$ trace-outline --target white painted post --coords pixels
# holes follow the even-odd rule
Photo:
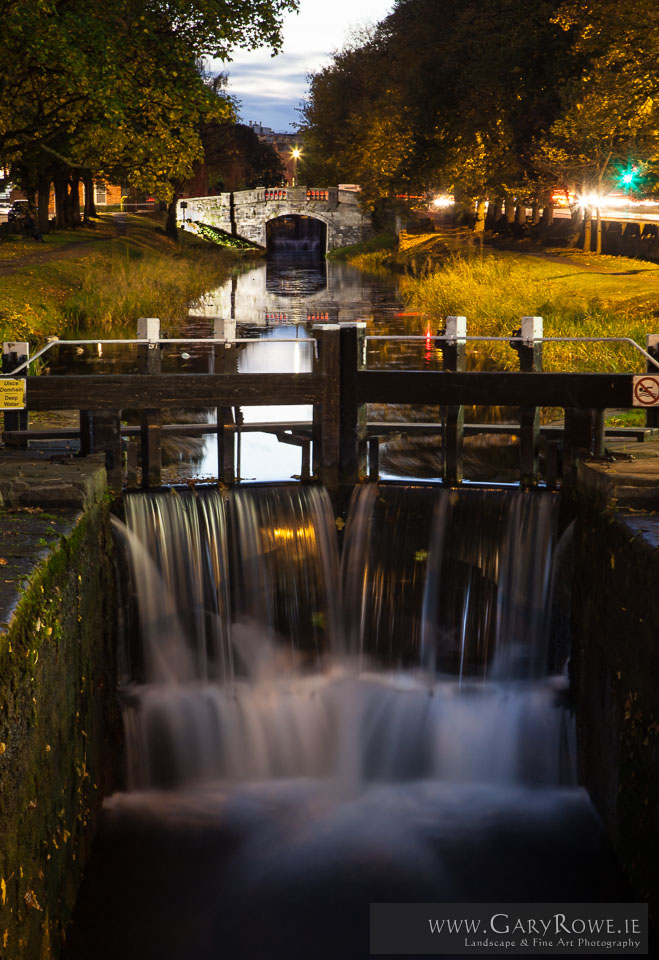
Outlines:
[[[535,346],[534,341],[542,340],[543,336],[543,318],[538,316],[526,316],[521,318],[521,336],[526,346]]]
[[[139,318],[137,322],[137,339],[149,341],[149,344],[158,342],[160,338],[160,322],[159,318]]]
[[[450,344],[464,344],[467,333],[467,321],[465,316],[447,316],[446,323],[445,334]]]

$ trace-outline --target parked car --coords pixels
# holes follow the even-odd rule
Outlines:
[[[26,216],[29,208],[29,201],[24,199],[19,199],[12,202],[7,213],[7,218],[11,223],[22,219]]]

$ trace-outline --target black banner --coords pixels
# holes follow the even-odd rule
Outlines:
[[[373,903],[371,907],[370,930],[371,954],[483,956],[488,955],[584,955],[593,954],[617,956],[648,954],[648,904],[559,904],[509,904]]]

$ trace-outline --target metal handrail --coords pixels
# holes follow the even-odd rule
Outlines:
[[[95,345],[110,345],[114,344],[147,346],[150,350],[162,344],[175,344],[186,345],[197,344],[220,345],[250,343],[313,343],[317,345],[317,339],[312,337],[292,338],[278,338],[274,340],[260,337],[253,338],[161,338],[156,340],[142,339],[104,339],[82,340],[63,340],[56,338],[52,340],[9,373],[0,373],[0,378],[12,378],[46,353],[53,347],[63,345],[72,346]]]
[[[627,337],[541,337],[530,339],[519,336],[471,336],[437,335],[430,336],[420,335],[366,335],[364,340],[421,341],[444,341],[454,344],[469,341],[485,341],[513,343],[519,343],[531,346],[537,343],[556,342],[574,342],[578,343],[601,342],[613,342],[626,343],[632,346],[650,363],[659,370],[659,362],[650,354],[632,339]]]

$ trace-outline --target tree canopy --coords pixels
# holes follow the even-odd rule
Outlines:
[[[372,209],[400,195],[432,189],[451,192],[462,200],[515,197],[521,202],[533,202],[557,186],[612,186],[616,165],[634,157],[650,175],[659,158],[659,7],[644,0],[631,0],[623,7],[611,0],[479,0],[396,0],[392,13],[368,33],[357,37],[334,55],[331,64],[310,77],[309,95],[303,111],[307,166],[327,182],[360,181],[365,201]]]
[[[0,50],[0,164],[11,169],[29,190],[61,177],[75,180],[86,173],[117,180],[169,200],[177,183],[190,174],[194,161],[202,155],[201,125],[212,120],[225,121],[234,117],[232,100],[204,79],[201,63],[206,56],[228,60],[234,47],[252,48],[268,44],[275,52],[281,44],[280,30],[283,13],[296,7],[298,0],[104,0],[104,4],[91,4],[86,0],[4,0]]]

